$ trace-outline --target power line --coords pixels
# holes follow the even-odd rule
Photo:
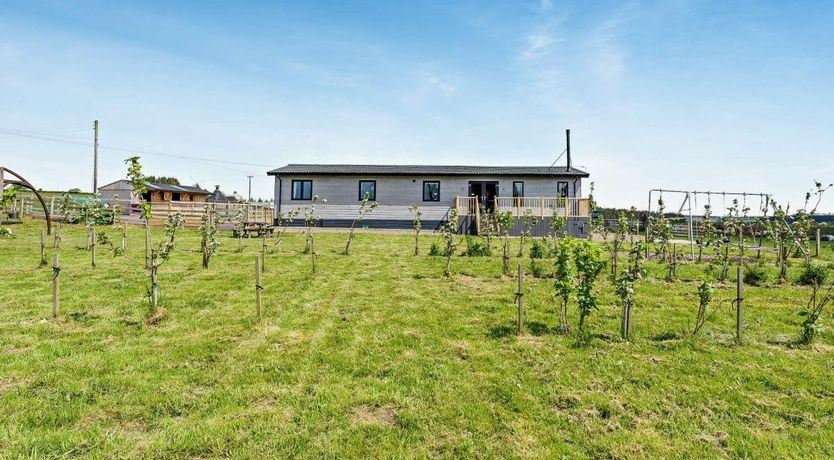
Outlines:
[[[165,157],[189,160],[207,163],[214,163],[245,166],[262,167],[270,168],[275,166],[273,165],[265,164],[203,158],[162,152],[114,145],[99,144],[100,149],[147,155],[161,156]],[[89,142],[84,142],[70,139],[70,136],[64,136],[52,134],[43,134],[33,133],[29,131],[0,128],[0,134],[15,136],[65,144],[85,146],[89,146]]]

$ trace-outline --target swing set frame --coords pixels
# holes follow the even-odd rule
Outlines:
[[[15,172],[5,167],[0,166],[0,194],[6,186],[14,185],[26,188],[32,191],[39,201],[43,208],[47,227],[47,235],[51,235],[51,217],[47,206],[38,190],[34,186],[21,176]]]
[[[691,191],[655,188],[649,190],[647,214],[645,233],[645,241],[649,243],[652,215],[653,193],[658,193],[661,199],[664,193],[683,195],[683,199],[679,208],[678,214],[682,214],[685,210],[688,215],[687,222],[689,242],[690,244],[690,260],[695,260],[695,243],[693,223],[693,209],[697,204],[697,195],[706,195],[709,203],[711,204],[711,197],[714,195],[721,196],[724,200],[724,207],[722,210],[722,215],[726,215],[726,197],[742,197],[743,201],[742,209],[746,207],[746,201],[748,197],[759,197],[762,205],[760,210],[765,216],[770,205],[772,195],[768,193],[752,192],[701,191]]]

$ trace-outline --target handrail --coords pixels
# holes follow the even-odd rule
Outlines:
[[[590,207],[588,198],[568,197],[495,197],[495,204],[496,210],[500,212],[511,211],[517,217],[521,217],[525,211],[529,209],[535,215],[541,218],[550,216],[555,212],[559,212],[565,217],[590,217]]]

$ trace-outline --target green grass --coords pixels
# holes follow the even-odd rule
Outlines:
[[[796,311],[807,302],[810,289],[793,285],[746,287],[746,344],[733,346],[734,317],[727,302],[697,338],[688,336],[697,308],[696,287],[705,265],[680,265],[678,282],[666,283],[664,267],[649,262],[650,277],[637,286],[633,342],[618,339],[619,311],[610,282],[599,283],[601,306],[590,318],[593,340],[580,345],[574,336],[559,335],[550,279],[527,279],[528,332],[519,338],[514,334],[513,277],[501,277],[501,258],[454,258],[452,278],[443,278],[443,258],[412,255],[412,236],[359,233],[350,256],[342,256],[346,233],[317,234],[318,274],[311,277],[309,256],[302,255],[304,237],[293,232],[266,262],[263,321],[254,322],[254,259],[261,241],[248,240],[242,253],[226,235],[207,272],[200,267],[199,234],[183,230],[171,260],[160,269],[161,298],[168,315],[158,326],[147,326],[147,280],[143,265],[143,229],[129,229],[129,253],[115,258],[100,247],[97,269],[90,268],[83,227],[65,227],[61,258],[62,311],[59,320],[51,320],[51,269],[38,267],[38,236],[42,223],[14,225],[15,239],[0,239],[0,457],[306,458],[437,457],[517,458],[592,457],[834,457],[834,339],[831,310],[822,315],[824,330],[812,348],[793,346],[802,322]],[[735,284],[718,285],[716,299],[732,299]],[[792,259],[791,277],[798,275],[800,262]],[[436,235],[422,238],[423,254]],[[578,311],[572,306],[570,320],[575,326]]]

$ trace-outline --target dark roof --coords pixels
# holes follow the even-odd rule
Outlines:
[[[466,176],[566,176],[589,177],[588,173],[573,167],[569,169],[564,166],[453,166],[431,165],[369,165],[305,164],[290,164],[286,166],[268,171],[268,175],[290,175],[294,174],[317,175],[379,175]]]
[[[227,195],[223,193],[220,189],[218,184],[215,190],[207,197],[207,201],[210,202],[235,203],[239,201],[232,195]]]
[[[148,190],[177,192],[178,193],[183,192],[195,194],[203,194],[207,195],[211,192],[205,190],[198,187],[177,185],[164,184],[160,183],[150,183],[150,182],[146,184]]]

